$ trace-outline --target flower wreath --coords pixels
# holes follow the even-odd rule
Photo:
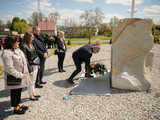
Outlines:
[[[104,64],[98,63],[94,64],[91,64],[91,65],[90,69],[87,70],[85,74],[85,77],[93,77],[92,74],[95,73],[96,74],[97,73],[101,75],[104,75],[105,72],[107,72],[107,70]]]

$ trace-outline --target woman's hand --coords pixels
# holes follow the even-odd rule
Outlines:
[[[22,73],[21,79],[24,79],[25,77],[24,73],[23,75]]]
[[[29,73],[30,75],[31,77],[33,74],[33,72]]]

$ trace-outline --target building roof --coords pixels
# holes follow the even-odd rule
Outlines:
[[[51,31],[56,29],[56,22],[40,22],[38,25],[39,28],[43,31],[43,30],[47,31]]]

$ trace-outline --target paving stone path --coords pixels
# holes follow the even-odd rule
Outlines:
[[[2,118],[8,120],[160,120],[160,97],[158,93],[160,90],[160,74],[159,76],[160,70],[160,45],[154,45],[153,52],[155,53],[153,67],[153,73],[149,75],[155,82],[156,87],[152,89],[151,93],[141,92],[133,92],[121,90],[112,90],[112,94],[109,96],[84,95],[69,95],[70,91],[73,87],[68,84],[65,80],[68,78],[75,68],[71,56],[72,56],[72,52],[80,46],[75,46],[68,49],[64,63],[64,69],[68,72],[59,73],[57,67],[57,56],[54,55],[48,58],[46,62],[46,69],[44,77],[44,81],[47,81],[47,84],[41,89],[36,89],[37,94],[41,95],[41,98],[37,101],[33,102],[28,99],[28,93],[25,89],[22,94],[22,101],[24,104],[29,106],[29,110],[23,115],[13,115],[11,110],[10,105],[9,91],[3,89],[3,80],[0,80],[0,120]],[[108,69],[110,69],[110,59],[111,45],[102,45],[100,53],[97,54],[92,57],[92,61],[100,62],[105,64]],[[68,100],[63,100],[63,96],[67,96],[71,98]]]

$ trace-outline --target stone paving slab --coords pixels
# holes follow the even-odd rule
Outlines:
[[[84,77],[79,79],[79,83],[71,90],[70,94],[73,95],[91,95],[89,94],[96,95],[110,95],[110,84],[109,73],[105,73],[107,74],[102,75],[92,78],[86,78]]]

